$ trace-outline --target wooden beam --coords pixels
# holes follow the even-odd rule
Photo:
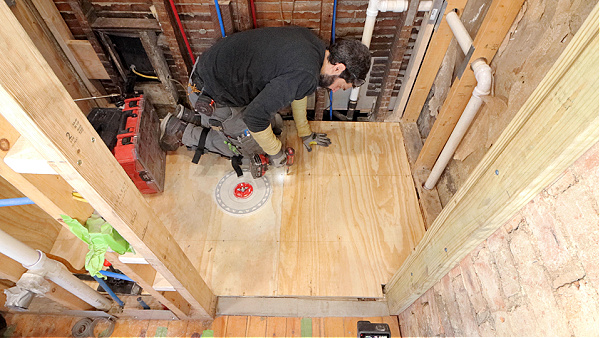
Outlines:
[[[168,0],[152,0],[152,6],[153,12],[161,27],[169,47],[172,56],[176,66],[176,72],[173,74],[175,78],[183,84],[187,86],[188,78],[188,74],[191,72],[195,59],[193,59],[199,55],[190,56],[183,37],[178,27],[175,17]]]
[[[113,30],[111,31],[125,30],[130,32],[132,31],[136,32],[140,30],[157,31],[161,31],[160,25],[157,20],[150,18],[115,18],[99,17],[91,23],[91,27],[95,30]]]
[[[466,4],[467,0],[447,0],[448,3],[442,21],[429,42],[429,47],[419,70],[418,75],[405,108],[399,115],[402,115],[402,121],[406,123],[416,122],[432,86],[450,43],[452,41],[453,35],[445,19],[445,14],[456,8],[461,14]]]
[[[53,70],[69,92],[73,98],[90,97],[90,89],[83,85],[83,80],[72,67],[72,65],[67,56],[61,48],[46,25],[42,17],[30,3],[30,2],[27,0],[23,2],[18,2],[12,8],[12,12],[22,25]],[[88,111],[97,105],[92,101],[82,101],[78,105],[83,111]]]
[[[51,300],[56,302],[72,310],[79,310],[83,311],[94,310],[95,308],[61,287],[51,281],[47,281],[50,283],[50,291],[45,294],[44,296]],[[7,279],[15,283],[19,280],[22,274],[26,272],[26,270],[22,265],[10,258],[0,253],[0,279]]]
[[[170,94],[168,97],[170,100],[174,110],[174,108],[178,101],[178,93],[176,89],[167,63],[163,53],[157,42],[157,37],[155,32],[144,31],[139,33],[141,42],[152,65],[155,71],[157,76],[166,90],[166,92]]]
[[[101,43],[97,38],[92,28],[92,24],[97,19],[94,8],[88,0],[67,0],[80,26],[104,67],[115,87],[121,88],[123,87],[124,79],[118,75],[110,59],[106,55]]]
[[[85,72],[82,67],[78,62],[72,51],[68,48],[67,41],[73,40],[73,36],[57,8],[53,2],[42,0],[25,0],[31,10],[35,9],[44,22],[48,30],[49,30],[67,58],[72,65],[76,73],[91,96],[102,96],[104,93],[99,90],[86,76]],[[93,101],[101,107],[107,107],[110,103],[105,99],[97,99]],[[74,97],[77,98],[81,98],[84,96]]]
[[[473,72],[468,66],[460,78],[455,80],[425,143],[415,166],[431,169],[458,121],[470,98],[472,92],[477,83]],[[480,58],[484,58],[490,63],[520,10],[524,0],[494,0],[491,5],[473,43],[475,49],[468,63]]]
[[[380,93],[377,98],[370,119],[374,121],[384,122],[389,113],[389,105],[395,84],[400,72],[400,71],[408,45],[419,4],[419,0],[410,0],[408,10],[402,13],[397,24],[397,30],[391,48],[389,57],[387,61],[387,65],[383,75],[383,80]]]
[[[411,167],[412,176],[419,199],[420,208],[425,225],[425,229],[429,229],[438,215],[442,211],[442,207],[436,186],[430,190],[423,189],[423,186],[426,180],[429,175],[429,171],[414,168],[414,164],[423,145],[418,128],[416,123],[404,123],[400,123],[402,129],[404,144]]]
[[[447,273],[478,245],[508,221],[544,188],[550,184],[586,151],[598,142],[599,105],[598,42],[598,4],[554,65],[474,171],[436,220],[417,247],[387,285],[385,289],[391,314],[399,314]]]
[[[0,113],[24,136],[33,141],[39,151],[45,154],[55,167],[56,171],[74,188],[139,252],[173,285],[192,306],[201,318],[214,318],[216,298],[161,221],[148,204],[90,124],[74,103],[10,11],[5,3],[0,2],[0,19],[3,23],[0,32],[0,52],[4,56],[0,61],[0,97],[3,103],[0,107]],[[36,86],[31,86],[31,78],[36,78]]]
[[[189,303],[177,292],[159,292],[153,289],[152,285],[156,276],[156,270],[151,266],[147,264],[126,264],[121,262],[118,257],[118,254],[113,252],[107,252],[106,259],[116,268],[132,279],[141,287],[158,301],[164,305],[180,319],[186,319],[190,317],[190,312],[191,308]]]

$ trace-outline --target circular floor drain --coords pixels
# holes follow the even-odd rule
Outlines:
[[[234,171],[227,174],[219,181],[215,189],[215,198],[220,208],[229,213],[236,215],[243,215],[248,214],[257,210],[267,202],[271,194],[271,186],[267,178],[263,176],[257,179],[252,178],[249,170],[243,170],[243,176],[238,177]]]

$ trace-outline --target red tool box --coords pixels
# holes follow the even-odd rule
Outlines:
[[[141,192],[147,194],[162,192],[164,188],[166,160],[166,153],[159,147],[160,123],[157,114],[152,105],[143,96],[125,100],[123,111],[125,121],[124,126],[117,136],[117,143],[114,149],[115,157]]]

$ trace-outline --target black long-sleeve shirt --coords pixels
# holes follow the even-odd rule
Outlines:
[[[323,42],[307,28],[297,27],[273,27],[250,30],[234,34],[219,41],[202,55],[197,71],[204,82],[205,90],[217,103],[238,107],[247,106],[243,114],[243,118],[250,131],[257,132],[265,130],[269,125],[271,119],[277,111],[291,104],[293,100],[300,99],[314,92],[318,86],[320,70],[325,56],[326,47]]]

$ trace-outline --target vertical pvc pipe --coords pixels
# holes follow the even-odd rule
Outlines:
[[[335,26],[336,20],[337,4],[337,0],[334,0],[333,15],[332,20],[331,41],[332,44],[335,43]],[[330,121],[334,120],[333,119],[333,92],[329,91],[330,111]]]
[[[467,55],[473,43],[472,39],[471,39],[470,35],[460,20],[460,19],[455,11],[450,11],[446,16],[446,20],[454,35],[462,50],[465,55]]]

